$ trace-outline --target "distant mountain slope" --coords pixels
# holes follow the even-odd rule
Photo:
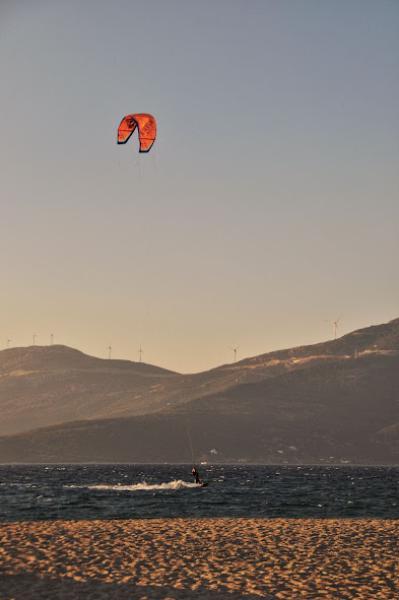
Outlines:
[[[335,357],[348,358],[373,353],[380,353],[387,354],[399,352],[399,318],[387,323],[368,327],[354,331],[337,339],[319,343],[271,352],[242,360],[234,364],[235,367],[243,367],[259,369],[263,366],[266,367],[274,362],[276,366],[280,364],[296,364],[301,361],[315,360],[319,361]]]
[[[0,352],[0,434],[11,433],[82,418],[96,418],[107,417],[115,414],[122,415],[127,411],[133,414],[159,408],[156,397],[153,403],[143,396],[144,391],[149,396],[168,379],[179,377],[176,373],[143,363],[136,363],[128,361],[100,359],[86,355],[80,351],[64,346],[54,345],[44,347],[36,346],[6,349]]]
[[[353,463],[397,463],[399,459],[399,319],[388,324],[358,331],[331,342],[268,354],[198,375],[185,376],[166,382],[174,394],[181,385],[183,401],[166,404],[156,413],[124,418],[75,422],[0,439],[0,458],[1,462],[30,460],[38,462],[79,461],[138,462],[191,461],[191,441],[195,450],[195,460],[287,463],[332,462],[349,461]],[[212,385],[218,390],[209,394]]]
[[[18,370],[33,371],[79,369],[84,370],[92,368],[103,369],[135,370],[141,374],[176,374],[171,371],[143,363],[139,363],[126,360],[104,359],[91,356],[80,351],[63,345],[52,345],[50,346],[36,346],[9,348],[0,352],[0,374],[6,374]]]
[[[399,352],[399,318],[388,323],[358,330],[335,340],[268,353],[229,364],[202,373],[182,375],[142,363],[118,360],[99,359],[65,346],[33,346],[26,348],[13,348],[0,351],[0,435],[22,432],[35,428],[81,419],[95,419],[142,415],[160,411],[168,411],[192,401],[217,394],[222,394],[242,384],[264,381],[290,372],[312,368],[318,365],[333,365],[337,361],[346,362],[355,357],[362,358],[366,356],[395,355]]]

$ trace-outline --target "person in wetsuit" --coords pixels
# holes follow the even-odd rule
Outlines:
[[[199,474],[195,466],[193,466],[192,471],[191,471],[195,481],[195,483],[200,485],[202,484],[202,480],[200,479]]]

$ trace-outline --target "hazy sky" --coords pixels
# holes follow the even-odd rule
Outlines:
[[[331,326],[324,321],[342,316],[339,333],[399,317],[399,2],[386,0],[153,0],[0,0],[0,207],[0,345],[30,345],[35,332],[38,344],[47,344],[53,331],[55,340],[103,357],[111,343],[114,357],[136,359],[140,342],[144,349],[143,360],[181,371],[195,371],[231,361],[235,344],[240,358],[280,348],[331,338]],[[150,155],[138,155],[136,137],[123,147],[116,144],[116,130],[122,116],[131,112],[152,112],[158,120],[159,137]]]

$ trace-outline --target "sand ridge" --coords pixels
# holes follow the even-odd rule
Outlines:
[[[377,520],[246,519],[242,518],[210,519],[177,519],[66,521],[43,521],[0,524],[0,600],[73,599],[149,599],[188,600],[199,598],[212,600],[229,599],[326,599],[393,600],[398,598],[398,545],[399,521]]]

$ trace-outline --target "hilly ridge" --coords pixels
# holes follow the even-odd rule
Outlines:
[[[0,439],[0,460],[4,462],[29,460],[41,462],[95,461],[116,462],[191,462],[188,435],[193,439],[196,460],[290,463],[315,462],[398,462],[399,455],[399,318],[386,324],[365,328],[328,342],[268,353],[194,375],[180,375],[138,363],[121,362],[120,368],[109,363],[107,368],[120,374],[125,368],[129,373],[141,369],[138,387],[113,399],[108,387],[107,413],[104,406],[100,419],[94,415],[102,405],[94,394],[90,418],[34,430]],[[89,358],[104,377],[103,363],[115,362]],[[93,372],[91,376],[97,383],[98,374]]]
[[[17,433],[40,427],[81,419],[95,419],[141,415],[175,407],[206,396],[221,393],[240,384],[261,381],[293,370],[306,369],[317,364],[348,360],[356,356],[396,353],[399,345],[399,318],[389,323],[370,327],[353,332],[338,339],[316,344],[271,352],[218,367],[201,373],[182,375],[155,366],[125,360],[103,359],[89,356],[75,349],[59,345],[7,349],[0,352],[0,435]]]
[[[176,373],[150,365],[128,361],[101,359],[89,356],[77,350],[59,345],[52,346],[33,346],[25,348],[11,348],[0,352],[0,434],[16,433],[38,427],[50,425],[83,418],[99,418],[125,414],[127,408],[134,414],[151,410],[151,404],[142,399],[143,390],[150,392],[170,377],[178,377]]]

